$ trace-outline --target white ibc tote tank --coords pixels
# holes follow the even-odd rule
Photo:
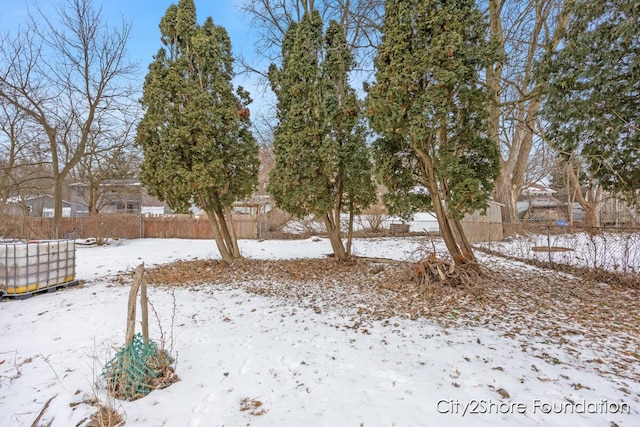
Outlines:
[[[75,284],[75,242],[71,240],[48,240],[23,243],[16,243],[0,244],[0,297],[6,295],[11,296],[24,295],[64,285]]]

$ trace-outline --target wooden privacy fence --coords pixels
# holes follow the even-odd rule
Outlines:
[[[212,225],[206,216],[176,215],[170,216],[142,217],[141,224],[142,237],[149,238],[174,238],[197,239],[213,239]],[[261,222],[257,215],[246,215],[234,215],[232,218],[234,229],[238,238],[243,239],[254,239],[259,238],[259,227]]]
[[[81,238],[117,238],[121,239],[144,238],[174,238],[197,239],[213,239],[213,234],[210,222],[206,216],[182,215],[148,216],[140,215],[103,214],[94,216],[71,218],[63,218],[60,229],[60,238],[76,239]],[[13,217],[0,218],[0,238],[33,240],[50,239],[55,238],[53,218]],[[232,218],[237,237],[243,239],[258,239],[268,228],[267,221],[258,215],[240,214]]]
[[[93,237],[98,238],[138,238],[141,234],[141,220],[139,216],[133,215],[106,214],[93,216],[72,218],[62,218],[58,237],[72,239]],[[53,218],[31,217],[2,217],[0,221],[0,237],[8,238],[32,240],[52,239],[56,237]]]

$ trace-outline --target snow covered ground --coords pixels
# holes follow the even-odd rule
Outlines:
[[[485,426],[640,426],[640,380],[608,376],[571,363],[575,355],[551,343],[534,343],[549,358],[539,358],[517,340],[482,327],[442,327],[428,320],[392,319],[372,322],[365,330],[351,328],[350,321],[340,310],[313,311],[282,300],[248,293],[237,287],[199,285],[191,287],[150,287],[149,296],[161,319],[152,326],[152,337],[157,340],[163,330],[167,346],[174,349],[180,381],[134,402],[113,402],[130,426]],[[42,411],[38,426],[84,426],[95,408],[85,402],[95,395],[106,401],[103,386],[95,382],[103,365],[123,343],[128,286],[122,286],[120,272],[131,272],[140,261],[149,266],[181,259],[219,258],[212,240],[142,239],[122,242],[119,246],[78,248],[77,274],[86,284],[19,300],[0,301],[0,426],[30,426]],[[240,241],[244,256],[260,259],[315,258],[331,252],[328,240],[315,238],[296,241]],[[354,250],[358,255],[406,259],[415,256],[420,244],[416,239],[355,240]],[[594,347],[584,348],[584,352],[599,356]]]
[[[384,215],[379,218],[381,221],[380,227],[387,230],[391,224],[409,223],[410,232],[439,232],[439,227],[435,215],[427,212],[417,212],[412,217],[410,221],[403,221],[400,217]],[[326,229],[322,221],[315,220],[311,217],[304,219],[294,219],[290,221],[283,227],[282,232],[293,234],[314,233],[325,233]],[[354,217],[354,231],[369,230],[374,220],[366,215],[359,215]],[[349,218],[348,214],[342,214],[341,218],[341,222],[343,229],[347,230]]]
[[[550,233],[540,233],[510,236],[501,241],[474,242],[474,245],[505,256],[562,264],[593,269],[600,269],[625,273],[640,273],[640,233],[629,230],[625,231],[605,232],[598,234],[580,232],[558,233],[559,227],[552,227]],[[407,223],[398,217],[386,216],[382,219],[381,228],[388,229],[391,224],[408,223],[410,233],[432,233],[437,236],[440,232],[437,220],[433,214],[425,212],[417,212]],[[293,219],[283,228],[283,232],[292,234],[315,233],[324,234],[325,228],[321,221]],[[369,219],[364,215],[354,218],[354,231],[370,229]],[[348,222],[348,214],[342,215],[342,226],[346,229]]]
[[[582,232],[572,233],[535,234],[528,236],[513,236],[501,242],[487,242],[478,244],[488,249],[513,257],[543,261],[589,268],[598,268],[626,273],[640,273],[640,234],[636,232],[605,232],[601,234],[590,234]]]

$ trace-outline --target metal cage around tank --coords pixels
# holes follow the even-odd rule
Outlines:
[[[32,241],[24,243],[0,243],[0,298],[4,296],[23,296],[46,290],[54,289],[58,287],[76,284],[76,259],[75,244],[74,240],[46,240],[42,241]]]

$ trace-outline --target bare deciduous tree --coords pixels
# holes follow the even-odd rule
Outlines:
[[[51,188],[50,175],[47,162],[43,155],[42,136],[38,129],[33,129],[25,113],[6,103],[0,102],[0,212],[5,208],[10,197],[24,198],[29,195],[36,194]]]
[[[494,199],[503,205],[503,221],[509,223],[518,221],[516,206],[517,199],[525,182],[528,162],[540,130],[538,116],[543,100],[542,90],[546,82],[540,79],[535,72],[536,63],[543,55],[556,49],[566,26],[568,21],[570,7],[574,0],[521,0],[506,2],[502,0],[488,0],[491,38],[501,46],[505,55],[504,60],[487,69],[487,83],[493,98],[490,114],[491,130],[492,137],[500,142],[502,155],[501,172],[496,182],[494,193]]]
[[[115,147],[104,152],[90,153],[84,156],[72,174],[76,180],[76,184],[85,190],[78,195],[85,205],[90,215],[98,214],[107,206],[129,195],[140,193],[139,182],[136,181],[139,168],[139,157],[137,152],[129,150],[129,147]]]
[[[384,10],[384,0],[244,0],[240,8],[250,19],[252,27],[257,30],[257,40],[255,48],[259,56],[267,61],[267,67],[271,63],[279,63],[281,59],[281,45],[290,22],[300,22],[304,13],[313,10],[318,10],[324,23],[334,20],[341,24],[346,30],[348,43],[357,63],[356,69],[371,72],[373,54],[378,43]],[[268,69],[260,69],[242,60],[246,68],[265,76]]]
[[[140,166],[140,150],[134,143],[134,119],[136,115],[122,119],[122,125],[96,132],[91,138],[84,155],[71,173],[73,178],[86,189],[81,197],[86,205],[90,215],[97,214],[106,206],[132,191],[130,186],[121,187],[112,185],[103,185],[114,180],[132,180],[137,178]],[[140,188],[135,188],[134,192],[138,192]]]
[[[57,6],[55,14],[47,14],[36,4],[31,4],[26,25],[3,35],[0,45],[0,99],[25,114],[34,127],[39,128],[48,144],[55,199],[54,222],[57,237],[62,213],[62,198],[65,179],[83,157],[96,134],[120,126],[134,103],[129,79],[136,67],[127,62],[126,47],[131,25],[125,21],[118,27],[108,26],[101,16],[101,10],[93,8],[91,0],[66,0]]]
[[[580,175],[581,171],[585,171],[583,161],[579,159],[569,158],[565,164],[564,172],[567,180],[567,187],[570,191],[570,200],[574,199],[585,210],[585,225],[588,227],[600,227],[600,213],[604,200],[602,187],[597,180],[588,174],[581,179]],[[584,191],[580,181],[586,181],[586,185]],[[573,219],[571,214],[570,217],[571,222],[573,225]]]

